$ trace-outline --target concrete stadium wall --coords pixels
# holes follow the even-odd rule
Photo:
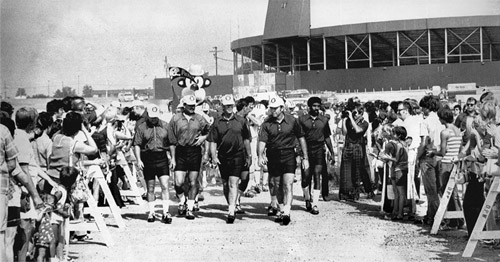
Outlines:
[[[500,62],[471,63],[449,64],[416,65],[411,66],[366,68],[360,69],[348,69],[309,71],[301,71],[295,72],[294,81],[294,85],[295,89],[304,88],[312,91],[325,90],[335,91],[348,90],[361,92],[365,90],[370,91],[379,91],[383,89],[386,91],[391,89],[395,90],[406,89],[429,88],[435,85],[443,87],[450,83],[467,83],[474,82],[480,86],[496,86],[500,85]]]

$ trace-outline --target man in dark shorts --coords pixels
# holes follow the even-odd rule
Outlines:
[[[234,100],[232,95],[227,95],[222,98],[222,115],[215,119],[207,139],[210,143],[210,151],[213,163],[219,165],[220,174],[223,181],[223,191],[229,206],[229,211],[227,219],[227,223],[232,224],[235,219],[235,212],[238,186],[243,169],[251,164],[250,139],[250,131],[246,119],[238,115],[233,112],[234,106]]]
[[[299,122],[304,132],[307,148],[310,169],[305,169],[302,178],[302,187],[306,204],[306,210],[315,215],[319,214],[318,205],[320,190],[320,180],[323,168],[326,164],[325,155],[325,143],[333,158],[333,146],[330,138],[331,132],[327,117],[319,114],[321,106],[321,99],[318,97],[310,97],[307,102],[309,109],[309,113],[299,117]],[[311,191],[310,186],[312,178],[314,178],[314,188],[312,196],[312,205],[311,202]]]
[[[171,165],[171,169],[174,170],[175,182],[175,190],[180,202],[178,211],[179,215],[186,215],[186,218],[191,220],[195,218],[193,211],[195,198],[198,192],[198,186],[197,181],[202,160],[202,145],[206,140],[209,130],[209,124],[204,117],[199,114],[195,113],[196,99],[193,95],[183,97],[184,108],[182,112],[174,115],[171,120],[168,126],[170,146],[172,156]],[[186,191],[183,187],[185,180],[187,174],[188,176],[188,187]],[[189,200],[185,201],[185,190]],[[185,202],[187,203],[187,212],[186,209]]]
[[[301,149],[304,153],[304,157],[302,162],[302,166],[305,170],[309,168],[307,149],[303,131],[297,119],[290,115],[284,113],[284,102],[282,98],[278,97],[272,97],[269,102],[269,106],[271,115],[262,125],[260,130],[258,151],[259,157],[259,165],[263,166],[267,164],[270,178],[270,190],[276,193],[281,212],[277,214],[276,222],[282,222],[284,226],[290,224],[290,213],[293,196],[293,184],[296,166],[295,150],[296,140],[299,140]],[[271,206],[276,209],[276,203],[272,200]],[[263,154],[267,148],[266,155]]]
[[[172,217],[169,211],[169,193],[168,189],[169,169],[167,154],[169,148],[168,133],[168,124],[159,119],[160,113],[159,107],[153,104],[147,105],[147,111],[149,115],[143,123],[136,127],[136,132],[134,136],[133,143],[137,160],[138,168],[143,171],[144,177],[147,182],[147,198],[149,209],[148,222],[154,222],[155,218],[154,214],[155,200],[154,187],[155,189],[155,175],[159,179],[162,191],[163,214],[162,218],[162,222],[168,224],[172,223]]]

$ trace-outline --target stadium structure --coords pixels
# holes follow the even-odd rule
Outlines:
[[[212,80],[212,84],[207,90],[207,94],[211,96],[232,93],[239,97],[257,93],[278,92],[285,90],[307,89],[313,93],[320,91],[347,92],[430,89],[434,86],[445,87],[449,84],[462,83],[474,83],[480,87],[495,87],[500,90],[500,14],[494,15],[451,17],[442,17],[349,24],[311,28],[311,19],[311,1],[318,1],[327,6],[330,1],[308,0],[269,0],[263,35],[237,39],[231,42],[234,62],[234,75],[207,76]],[[169,79],[157,78],[154,83],[156,98],[172,98],[172,91],[181,91]]]
[[[310,28],[311,21],[310,0],[297,0],[291,1],[269,0],[263,35],[238,39],[231,43],[234,62],[233,89],[235,94],[245,95],[249,93],[276,91],[291,89],[307,89],[313,92],[323,90],[341,92],[352,91],[402,90],[443,86],[453,83],[475,83],[479,86],[500,86],[500,15],[432,18],[352,24],[314,28]]]

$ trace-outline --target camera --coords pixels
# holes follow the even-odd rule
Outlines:
[[[351,111],[353,116],[353,117],[357,114],[356,107],[356,103],[352,102],[348,102],[341,114],[342,119],[343,118],[347,118],[349,116],[347,111]]]

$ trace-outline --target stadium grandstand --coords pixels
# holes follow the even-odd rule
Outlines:
[[[500,86],[500,15],[480,15],[453,17],[439,17],[386,21],[367,22],[311,28],[311,1],[305,0],[287,1],[269,0],[263,35],[242,38],[231,41],[234,63],[233,92],[243,94],[258,92],[278,91],[288,89],[307,89],[313,92],[323,90],[342,92],[349,90],[402,90],[443,86],[454,83],[475,83],[479,86]]]

